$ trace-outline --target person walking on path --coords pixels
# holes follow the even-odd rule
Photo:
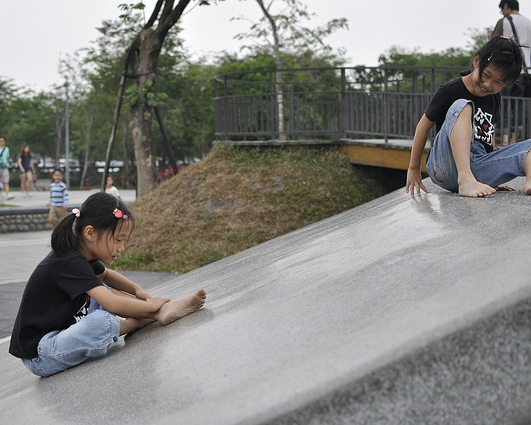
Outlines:
[[[9,181],[10,183],[9,166],[9,162],[10,152],[9,147],[6,146],[6,140],[4,136],[0,136],[0,180],[3,184],[7,200],[13,199],[14,197],[10,192],[10,188]]]
[[[27,282],[13,329],[9,350],[12,355],[21,359],[23,364],[34,374],[45,377],[64,371],[89,359],[103,357],[113,343],[118,342],[119,336],[132,332],[154,321],[167,325],[202,308],[206,299],[206,292],[201,288],[182,298],[171,300],[165,297],[151,296],[141,286],[115,271],[107,269],[103,263],[110,264],[121,254],[134,227],[134,217],[123,202],[105,192],[98,192],[88,197],[79,209],[75,209],[58,224],[51,236],[52,250],[35,269]]]
[[[18,158],[18,165],[20,173],[21,181],[21,189],[24,197],[32,196],[29,193],[31,189],[33,182],[33,177],[36,176],[35,167],[32,158],[30,149],[28,145],[24,145],[22,149]]]
[[[502,36],[513,39],[520,47],[522,51],[524,60],[523,67],[519,76],[515,83],[504,87],[501,92],[502,96],[517,98],[521,98],[526,96],[526,81],[528,78],[526,68],[531,67],[531,20],[519,13],[519,4],[518,0],[502,0],[499,4],[500,11],[503,16],[497,23],[490,37]],[[518,127],[522,125],[524,104],[522,100],[513,100],[505,106],[504,129],[502,140],[502,146],[515,143],[518,130]],[[511,139],[509,142],[509,134],[512,133]]]
[[[50,185],[50,196],[49,203],[45,206],[50,209],[48,220],[51,226],[51,229],[54,230],[58,223],[66,216],[69,199],[69,195],[67,186],[62,180],[64,175],[61,169],[55,169],[52,176],[53,181]]]
[[[434,95],[419,122],[415,132],[406,182],[406,190],[412,197],[428,191],[422,182],[420,168],[422,155],[427,139],[429,130],[436,125],[438,131],[428,157],[427,164],[428,173],[433,183],[445,189],[467,197],[480,197],[490,195],[499,190],[511,190],[510,188],[499,186],[518,176],[526,176],[524,192],[531,196],[531,139],[493,152],[494,125],[500,118],[501,89],[506,85],[513,83],[520,74],[523,61],[521,48],[512,40],[504,37],[493,37],[473,57],[472,68],[463,76],[441,86]]]
[[[113,177],[109,175],[107,178],[106,186],[105,191],[106,193],[110,194],[120,200],[122,200],[121,196],[118,190],[114,185],[114,181]]]

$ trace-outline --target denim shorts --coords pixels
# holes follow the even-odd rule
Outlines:
[[[523,165],[524,160],[531,149],[531,139],[514,144],[493,152],[487,153],[485,147],[472,136],[470,158],[471,170],[477,181],[495,188],[519,176],[525,176]],[[454,192],[458,192],[458,174],[450,143],[450,135],[460,114],[467,104],[471,104],[475,113],[475,107],[472,101],[464,99],[459,99],[452,104],[448,111],[444,122],[435,139],[427,161],[428,174],[433,182],[444,189]]]
[[[34,374],[45,377],[58,373],[81,363],[90,358],[102,357],[106,354],[110,345],[118,341],[120,332],[120,318],[104,309],[92,298],[88,314],[78,322],[61,331],[53,331],[43,336],[38,345],[38,357],[31,359],[22,359],[23,364]]]

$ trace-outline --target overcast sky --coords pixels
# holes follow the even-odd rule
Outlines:
[[[346,17],[349,23],[349,30],[340,30],[327,40],[335,47],[347,48],[347,66],[361,65],[376,66],[379,56],[392,46],[397,45],[409,49],[419,48],[422,52],[441,51],[449,47],[466,47],[470,28],[478,29],[493,26],[500,17],[498,6],[500,0],[381,0],[377,1],[357,0],[307,0],[308,10],[317,13],[315,20],[306,26],[321,25],[333,18]],[[104,20],[117,18],[120,12],[117,6],[122,3],[132,3],[134,0],[0,0],[0,76],[14,80],[15,85],[37,90],[46,90],[62,81],[58,73],[58,59],[90,45],[98,36],[96,28]],[[249,24],[242,21],[230,21],[231,16],[244,15],[256,21],[260,14],[258,6],[254,0],[225,0],[216,5],[205,7],[194,7],[195,0],[188,7],[180,22],[183,31],[181,35],[190,51],[198,54],[224,51],[235,52],[239,50],[239,43],[233,39],[235,35],[248,29]],[[531,6],[522,1],[521,13],[531,18]],[[156,0],[145,0],[148,15],[152,10]]]

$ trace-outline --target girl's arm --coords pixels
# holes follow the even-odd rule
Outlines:
[[[170,301],[170,298],[156,297],[152,297],[145,300],[133,297],[114,294],[104,286],[97,286],[86,293],[95,300],[106,310],[125,318],[131,318],[142,319],[153,318],[153,313],[157,312],[163,305]]]
[[[143,300],[147,300],[150,296],[142,287],[116,271],[105,268],[105,270],[99,277],[105,284],[113,288],[118,290],[132,295],[138,298]]]
[[[19,169],[23,172],[25,171],[23,167],[22,166],[22,160],[21,156],[19,156],[17,162]]]
[[[416,192],[419,197],[422,190],[427,193],[428,191],[422,182],[422,178],[420,169],[421,165],[422,155],[426,144],[429,130],[437,123],[430,120],[423,114],[416,128],[412,148],[406,183],[406,192],[410,193],[413,198]]]

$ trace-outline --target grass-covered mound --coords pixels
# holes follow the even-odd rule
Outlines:
[[[374,185],[368,186],[352,169],[348,160],[337,147],[277,147],[245,148],[217,146],[202,161],[190,166],[173,178],[163,183],[153,193],[138,200],[130,206],[136,218],[136,227],[125,252],[115,266],[120,269],[184,273],[366,202],[382,194]]]

